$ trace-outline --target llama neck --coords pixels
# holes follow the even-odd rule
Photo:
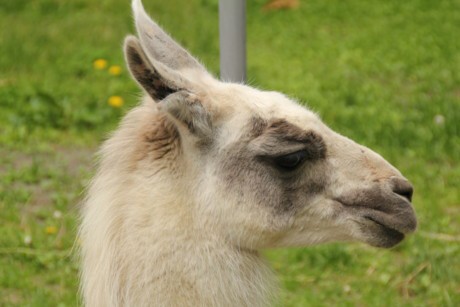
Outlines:
[[[242,250],[227,244],[221,240],[192,232],[186,233],[163,233],[154,237],[148,236],[145,240],[150,241],[137,247],[131,246],[128,252],[134,258],[125,264],[126,271],[120,274],[126,276],[124,284],[131,288],[120,289],[124,296],[125,301],[128,305],[183,306],[268,306],[272,301],[275,288],[271,271],[257,251]],[[138,237],[133,242],[141,242]]]

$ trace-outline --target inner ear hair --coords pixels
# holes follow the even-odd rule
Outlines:
[[[128,36],[125,40],[124,46],[124,50],[127,64],[130,71],[135,80],[136,80],[154,100],[158,101],[162,100],[169,95],[180,90],[180,86],[172,81],[174,76],[168,76],[172,73],[167,71],[162,67],[161,63],[155,63],[154,66],[143,50],[138,39],[132,36]]]
[[[189,132],[195,135],[204,141],[208,141],[211,139],[212,131],[212,123],[210,114],[203,106],[197,95],[185,90],[182,90],[170,95],[163,100],[160,105],[161,109],[167,112],[177,121],[181,124],[186,126]]]

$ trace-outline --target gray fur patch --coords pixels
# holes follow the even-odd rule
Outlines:
[[[258,204],[262,207],[270,208],[275,215],[292,215],[299,209],[308,204],[311,197],[324,191],[327,182],[324,170],[326,166],[325,158],[325,146],[321,138],[314,133],[306,132],[295,126],[281,120],[268,121],[258,118],[253,118],[246,127],[247,131],[240,140],[220,153],[219,172],[222,183],[233,195],[240,195],[242,205],[246,202]],[[268,147],[273,148],[279,146],[286,149],[286,142],[293,142],[296,147],[300,141],[302,146],[312,147],[313,160],[307,163],[297,171],[287,174],[281,172],[265,161],[260,161],[259,152],[255,151],[252,142],[256,139],[260,140],[259,149],[264,147],[263,142],[269,142]]]

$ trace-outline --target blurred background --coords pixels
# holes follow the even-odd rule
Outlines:
[[[460,0],[367,0],[297,0],[247,0],[248,83],[259,88],[281,91],[301,101],[320,114],[324,121],[335,130],[379,152],[412,181],[415,187],[414,203],[419,219],[419,230],[399,246],[390,250],[375,249],[359,244],[332,244],[310,248],[267,251],[266,255],[280,277],[282,289],[281,306],[460,306]],[[125,35],[134,32],[129,0],[0,0],[0,306],[74,306],[78,304],[78,266],[72,251],[76,238],[78,207],[84,188],[94,171],[94,155],[98,146],[117,125],[124,113],[138,103],[141,92],[125,69],[121,47]],[[147,11],[174,37],[200,59],[215,75],[219,75],[218,0],[143,0]]]

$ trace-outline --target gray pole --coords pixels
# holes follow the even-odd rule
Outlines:
[[[219,17],[220,51],[220,71],[221,79],[225,81],[242,82],[246,81],[246,0],[219,0]]]

